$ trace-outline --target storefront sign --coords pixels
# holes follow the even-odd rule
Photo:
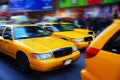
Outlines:
[[[59,0],[59,7],[62,8],[66,8],[75,7],[82,6],[86,6],[87,4],[86,0]]]
[[[35,11],[48,10],[52,10],[53,8],[52,4],[52,0],[10,0],[10,12],[17,12],[30,11]]]

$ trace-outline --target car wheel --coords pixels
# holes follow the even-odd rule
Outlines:
[[[24,53],[20,52],[18,53],[17,54],[16,59],[18,67],[21,71],[26,72],[30,70],[29,62],[27,57]]]

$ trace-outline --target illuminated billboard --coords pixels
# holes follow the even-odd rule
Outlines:
[[[10,8],[10,12],[17,12],[30,11],[39,11],[48,10],[52,10],[53,8],[52,4],[52,0],[10,0],[10,5],[9,3]]]
[[[60,0],[59,3],[59,7],[62,8],[68,8],[72,7],[85,6],[87,5],[87,0]]]
[[[113,3],[117,1],[120,1],[118,0],[59,0],[59,8],[66,8],[79,7],[83,6],[92,5],[102,4]]]
[[[109,3],[113,3],[117,1],[118,0],[103,0],[103,2],[104,4]]]
[[[90,5],[98,4],[102,4],[102,0],[87,0],[87,4]]]

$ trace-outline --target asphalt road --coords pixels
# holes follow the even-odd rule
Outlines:
[[[19,70],[15,62],[16,61],[11,58],[5,55],[0,53],[0,80],[81,80],[80,75],[80,70],[84,68],[85,67],[84,60],[84,51],[81,51],[81,56],[79,60],[73,64],[62,68],[47,72],[44,72],[32,71],[28,73],[26,73],[19,71]]]

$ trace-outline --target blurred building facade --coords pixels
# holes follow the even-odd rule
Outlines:
[[[74,18],[84,18],[93,17],[91,18],[97,17],[102,18],[100,17],[105,17],[120,16],[120,0],[52,0],[53,4],[51,5],[53,5],[53,9],[52,10],[44,11],[33,11],[22,13],[24,12],[15,13],[11,15],[19,15],[24,14],[30,17],[31,18],[37,18],[41,19],[45,17],[46,19],[46,17],[53,18],[51,17],[56,18],[63,18],[67,17]],[[12,14],[9,14],[9,10],[6,9],[6,12],[4,8],[2,9],[1,5],[2,7],[2,5],[6,5],[6,8],[10,9],[9,8],[9,0],[0,0],[0,6],[0,10],[3,10],[4,12],[0,11],[0,16],[3,16],[4,13],[5,16],[9,16]]]

